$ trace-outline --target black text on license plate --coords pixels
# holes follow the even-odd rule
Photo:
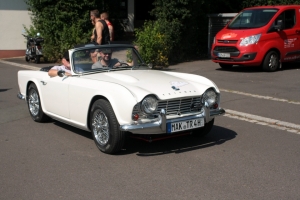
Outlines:
[[[226,58],[230,58],[230,53],[218,53],[218,57]]]
[[[167,126],[167,131],[168,133],[172,133],[176,132],[183,131],[191,129],[199,128],[204,126],[204,118],[197,118],[199,119],[187,120],[178,122],[168,123]]]

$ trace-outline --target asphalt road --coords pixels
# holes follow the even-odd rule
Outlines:
[[[49,66],[49,63],[43,64],[26,63],[20,58],[5,60],[19,65],[0,62],[0,199],[6,200],[19,199],[42,200],[63,199],[177,199],[223,199],[268,199],[272,200],[293,199],[300,199],[300,129],[298,129],[300,122],[300,65],[295,64],[278,72],[270,73],[263,72],[257,68],[236,67],[230,71],[224,71],[216,64],[208,60],[188,62],[172,66],[165,70],[184,72],[202,75],[214,81],[222,91],[221,107],[228,111],[226,115],[216,118],[214,127],[207,137],[200,139],[189,135],[151,143],[133,139],[128,146],[118,155],[107,155],[100,152],[95,145],[90,133],[69,126],[56,121],[41,124],[33,122],[30,116],[25,101],[18,100],[16,96],[18,91],[17,72],[27,65],[35,67]],[[276,120],[285,124],[274,124],[272,120]],[[266,118],[270,122],[263,122]]]

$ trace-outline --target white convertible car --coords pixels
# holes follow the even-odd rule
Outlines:
[[[112,154],[122,149],[127,135],[148,135],[163,136],[185,132],[203,136],[209,133],[213,126],[215,117],[226,113],[220,106],[220,92],[218,88],[211,80],[197,75],[152,69],[150,65],[144,63],[136,49],[131,45],[113,44],[109,45],[88,45],[69,50],[72,76],[68,76],[60,70],[55,78],[48,75],[49,67],[43,68],[39,71],[25,70],[18,71],[18,82],[20,91],[18,97],[26,100],[31,118],[37,122],[43,122],[51,118],[91,132],[97,147],[103,152]]]

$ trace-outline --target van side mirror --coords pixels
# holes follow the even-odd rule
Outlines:
[[[283,29],[283,25],[282,20],[277,20],[277,22],[275,26],[274,27],[275,29],[279,31]]]

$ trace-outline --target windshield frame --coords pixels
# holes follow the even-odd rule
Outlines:
[[[91,74],[107,72],[111,72],[125,70],[135,70],[142,69],[145,65],[149,70],[150,68],[144,61],[135,47],[135,46],[127,44],[120,44],[98,45],[90,45],[90,44],[85,46],[77,48],[71,50],[71,66],[73,74],[74,75],[80,75]],[[111,49],[114,54],[114,51],[122,51],[129,50],[131,54],[135,55],[131,62],[134,64],[130,65],[127,65],[121,66],[117,68],[107,68],[109,67],[102,68],[92,69],[93,61],[88,57],[92,54],[93,50],[95,52],[99,52],[104,49]],[[90,66],[83,70],[79,67],[83,65]],[[84,58],[87,60],[82,61],[82,58]],[[79,57],[81,53],[82,57]],[[81,64],[80,61],[81,61],[83,62]],[[99,62],[99,59],[98,61],[95,62]],[[127,53],[126,56],[128,56]],[[121,62],[124,63],[126,62]]]
[[[244,10],[241,12],[235,17],[231,21],[227,26],[226,28],[229,29],[251,29],[260,28],[267,25],[274,17],[278,12],[280,10],[277,8],[251,8],[253,9],[248,9]],[[260,16],[264,14],[264,17]]]

